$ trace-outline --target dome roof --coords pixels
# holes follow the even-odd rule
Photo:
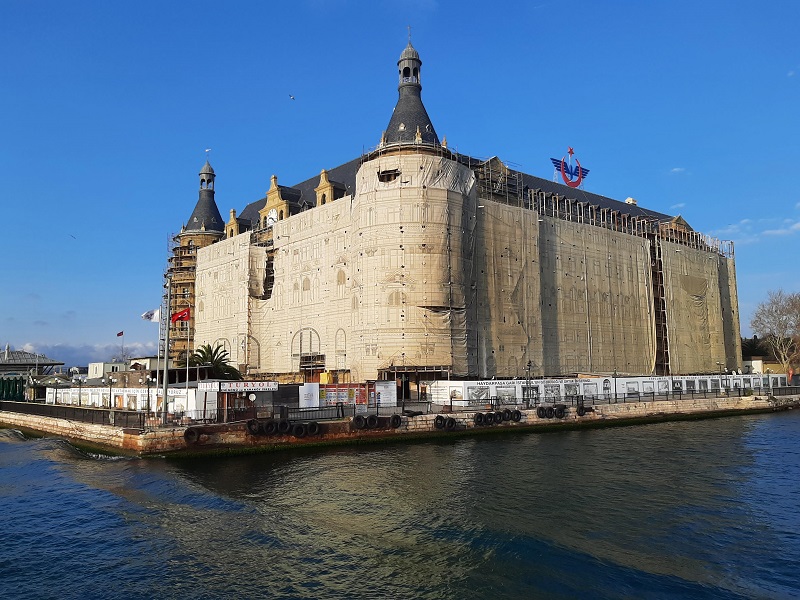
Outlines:
[[[411,44],[409,40],[407,47],[403,51],[400,56],[400,61],[407,59],[421,60],[418,53]]]
[[[199,174],[201,175],[206,174],[214,174],[214,171],[207,159]]]

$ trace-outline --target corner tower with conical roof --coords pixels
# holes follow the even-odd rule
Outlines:
[[[409,40],[407,47],[403,51],[398,61],[399,97],[383,139],[382,144],[409,143],[421,143],[433,145],[440,145],[439,139],[421,99],[421,71],[422,61]]]
[[[195,291],[197,256],[197,249],[211,245],[224,237],[224,223],[215,201],[215,172],[207,160],[199,174],[200,185],[198,200],[188,222],[173,239],[175,243],[169,261],[168,275],[172,281],[172,292],[169,310],[170,315],[189,308],[189,321],[179,321],[170,324],[170,335],[171,343],[170,357],[175,360],[183,360],[186,355],[194,349],[193,339],[195,311]]]

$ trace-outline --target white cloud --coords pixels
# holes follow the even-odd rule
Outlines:
[[[775,236],[779,236],[790,235],[800,231],[800,222],[783,221],[786,226],[778,229],[773,229],[762,231],[763,235]]]
[[[670,170],[670,173],[682,173],[686,171],[686,169],[681,167],[675,167]]]
[[[670,209],[679,209],[684,207],[687,205],[684,203],[678,203],[671,206],[670,205]]]

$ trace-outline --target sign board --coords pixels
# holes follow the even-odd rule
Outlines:
[[[397,406],[397,386],[394,380],[388,381],[375,381],[376,404],[380,406]]]
[[[227,382],[218,382],[220,386],[219,390],[224,392],[235,391],[278,391],[278,383],[273,381],[229,381]]]
[[[318,408],[320,405],[320,387],[318,383],[306,383],[301,386],[299,392],[299,408]]]
[[[219,391],[219,382],[198,382],[198,390],[203,391]]]

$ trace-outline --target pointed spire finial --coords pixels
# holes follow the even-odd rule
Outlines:
[[[411,26],[409,25],[407,26],[408,32],[408,39],[409,45],[411,42]]]

